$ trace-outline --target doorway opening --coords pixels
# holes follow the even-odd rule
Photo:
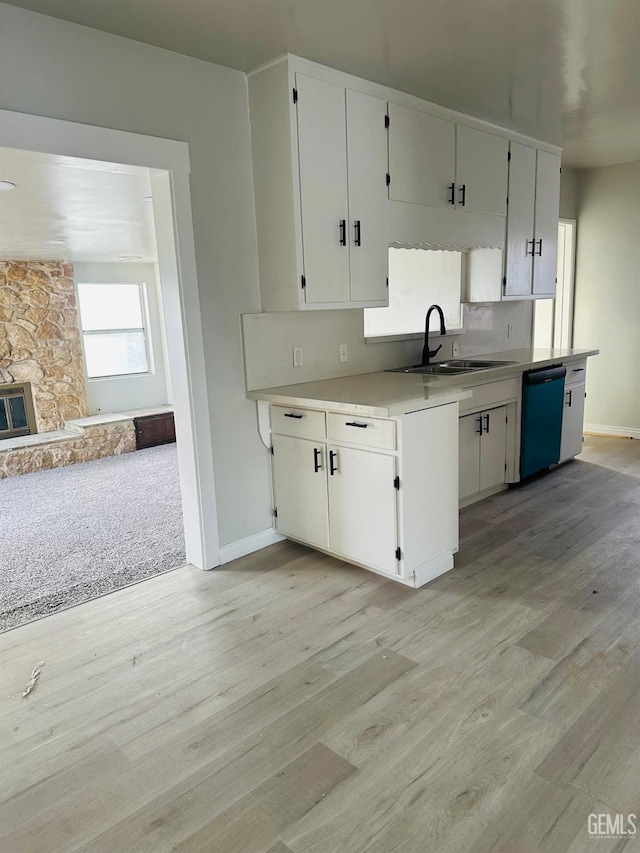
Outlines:
[[[533,344],[535,348],[571,348],[573,337],[573,315],[574,297],[576,220],[560,220],[558,230],[558,248],[556,298],[535,300],[533,310]]]

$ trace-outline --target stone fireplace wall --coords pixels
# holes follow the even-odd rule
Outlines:
[[[65,421],[86,416],[88,411],[80,329],[73,276],[73,266],[67,263],[52,261],[0,261],[0,383],[30,382],[32,386],[37,426],[39,433],[62,429]]]

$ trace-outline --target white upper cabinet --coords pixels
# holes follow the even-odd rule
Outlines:
[[[389,200],[488,214],[506,215],[508,138],[395,103],[389,103],[389,169],[390,175]]]
[[[343,76],[327,69],[308,74],[308,64],[288,58],[249,77],[249,88],[262,305],[264,311],[373,307],[387,306],[388,242],[386,218],[388,204],[386,183],[387,159],[386,99],[348,89]]]
[[[390,175],[389,196],[390,200],[439,207],[450,207],[452,197],[451,187],[455,174],[455,124],[451,121],[394,103],[389,103],[389,171]]]
[[[523,299],[555,297],[560,183],[560,155],[518,143],[512,142],[510,148],[506,258],[504,282],[504,298]]]
[[[296,74],[297,98],[299,170],[306,303],[338,303],[349,302],[350,296],[346,133],[345,91],[343,87],[301,74]]]

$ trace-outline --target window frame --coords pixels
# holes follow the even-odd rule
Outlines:
[[[76,286],[76,296],[85,375],[88,382],[97,382],[114,380],[131,379],[149,376],[154,374],[153,354],[150,337],[150,327],[148,306],[147,283],[126,281],[114,282],[103,282],[77,281]],[[83,326],[80,293],[79,289],[80,285],[93,286],[105,286],[109,287],[134,286],[138,288],[142,327],[121,327],[109,329],[102,329],[84,330]],[[85,344],[85,336],[97,336],[116,333],[126,333],[129,332],[142,332],[144,344],[147,368],[145,371],[140,371],[94,376],[89,376]]]

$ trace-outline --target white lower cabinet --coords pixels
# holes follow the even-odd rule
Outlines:
[[[506,483],[507,433],[507,406],[501,406],[496,408],[463,416],[459,421],[459,494],[460,500]]]
[[[272,456],[276,530],[284,535],[416,588],[453,567],[453,555],[458,547],[458,404],[451,403],[392,418],[375,418],[341,412],[319,411],[271,406]]]
[[[566,461],[581,453],[583,448],[583,430],[586,382],[581,382],[566,386],[565,391],[561,437],[560,462]]]

